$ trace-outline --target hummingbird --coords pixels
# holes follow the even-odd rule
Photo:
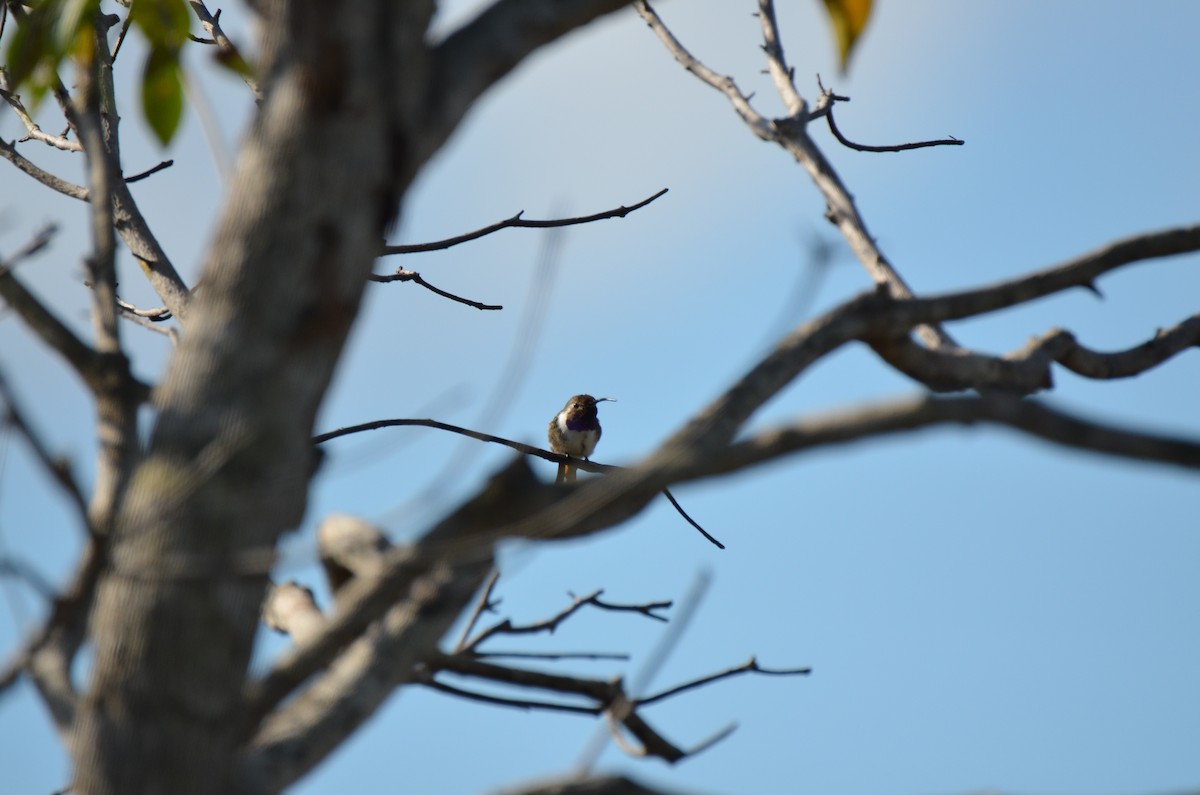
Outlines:
[[[597,403],[605,401],[615,402],[615,398],[602,398],[598,399],[586,394],[572,396],[563,409],[549,422],[548,437],[552,451],[559,454],[588,459],[594,450],[602,432],[597,415]],[[577,476],[577,467],[561,462],[558,466],[556,485],[565,481],[575,481]]]

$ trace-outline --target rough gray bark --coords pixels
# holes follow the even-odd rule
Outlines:
[[[352,13],[332,13],[326,3],[260,3],[264,31],[264,102],[245,146],[204,272],[204,289],[189,307],[187,333],[153,402],[158,417],[145,458],[134,471],[111,536],[108,563],[100,577],[91,629],[96,664],[79,709],[72,746],[77,765],[76,791],[83,793],[190,793],[247,791],[235,763],[243,723],[242,688],[275,542],[303,514],[309,476],[316,463],[310,439],[314,417],[359,306],[360,295],[382,239],[412,178],[455,126],[475,97],[536,47],[622,3],[500,3],[492,10],[493,30],[534,30],[522,39],[480,37],[460,48],[453,84],[431,91],[431,51],[424,38],[434,4],[378,0],[356,4]],[[429,96],[456,99],[436,118],[425,112]]]

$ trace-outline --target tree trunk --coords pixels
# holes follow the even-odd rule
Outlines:
[[[419,100],[426,49],[422,42],[433,4],[373,0],[342,14],[314,2],[263,4],[265,101],[243,150],[183,340],[153,403],[158,416],[146,457],[134,473],[111,539],[109,563],[101,577],[92,623],[96,659],[74,732],[77,793],[191,793],[243,791],[233,772],[236,749],[244,730],[238,706],[276,540],[303,516],[309,478],[316,463],[310,439],[314,415],[332,375],[386,228],[398,211],[398,199],[417,169],[402,121]]]

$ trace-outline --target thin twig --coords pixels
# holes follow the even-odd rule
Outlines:
[[[674,497],[668,489],[663,489],[662,492],[667,498],[676,510],[690,525],[704,536],[707,540],[720,549],[725,549],[725,545],[710,534],[700,525],[696,521],[691,518]]]
[[[90,191],[84,187],[60,178],[40,168],[24,157],[17,151],[14,145],[0,139],[0,155],[14,164],[17,168],[47,187],[66,196],[83,201],[90,201]]]
[[[607,466],[555,453],[522,443],[430,419],[412,419],[399,418],[373,421],[341,428],[314,436],[312,440],[314,444],[320,444],[344,436],[356,433],[390,427],[401,427],[414,426],[434,428],[460,434],[486,442],[501,444],[527,455],[532,455],[556,463],[568,463],[578,465],[586,471],[601,472],[611,468]]]
[[[530,659],[555,661],[566,660],[584,660],[595,661],[599,660],[612,661],[629,661],[630,654],[597,652],[526,652],[504,651],[473,651],[475,657],[482,660],[493,659]]]
[[[363,423],[334,430],[313,437],[313,444],[320,444],[346,435],[388,427],[400,427],[411,426],[428,427],[456,433],[482,441],[504,445],[524,454],[537,457],[556,463],[565,463],[588,472],[599,473],[617,470],[622,467],[604,464],[555,453],[523,443],[479,432],[430,419],[402,419],[398,418]],[[725,549],[724,545],[705,530],[688,515],[674,497],[664,490],[665,494],[672,505],[688,523],[698,530],[704,537],[719,548]]]
[[[112,82],[111,57],[107,52],[106,25],[98,25],[93,40],[97,55],[77,64],[77,131],[87,159],[89,188],[94,199],[90,204],[92,253],[85,259],[92,283],[92,328],[100,376],[94,390],[97,404],[97,445],[95,473],[89,507],[91,526],[102,533],[107,531],[140,452],[137,435],[137,411],[140,400],[134,396],[134,379],[121,342],[120,310],[117,304],[116,248],[116,188],[121,183],[120,148],[116,126],[102,120],[116,116]]]
[[[651,196],[631,206],[623,206],[591,215],[560,219],[534,220],[522,218],[524,211],[520,211],[510,218],[465,234],[429,243],[390,245],[384,245],[381,255],[406,254],[442,250],[480,238],[506,228],[555,228],[588,223],[611,218],[623,218],[629,214],[649,204],[667,193],[668,189],[664,188]]]
[[[40,230],[23,246],[7,258],[0,260],[0,270],[9,270],[15,267],[25,260],[30,258],[37,254],[47,247],[58,231],[58,225],[54,223],[49,223]]]
[[[738,725],[735,721],[725,727],[706,739],[687,749],[686,754],[689,756],[695,756],[707,750],[728,737],[737,729]]]
[[[547,303],[553,291],[566,229],[552,228],[541,236],[536,265],[528,281],[526,299],[521,304],[518,321],[509,350],[499,369],[499,376],[479,404],[481,408],[470,424],[479,427],[495,427],[501,424],[513,404],[513,398],[526,378],[548,314]],[[405,513],[406,506],[435,503],[442,499],[447,486],[458,481],[474,462],[478,449],[466,438],[455,445],[439,470],[429,474],[427,487],[389,511],[394,514]]]
[[[393,274],[372,274],[368,276],[369,280],[378,283],[388,283],[398,281],[404,282],[411,281],[441,296],[449,299],[480,310],[502,310],[504,306],[486,304],[462,297],[441,289],[429,283],[417,272],[399,267]]]
[[[117,301],[118,306],[128,314],[146,319],[153,322],[162,322],[170,319],[172,316],[169,309],[164,306],[147,309],[141,309],[130,303],[118,298]]]
[[[74,721],[75,694],[69,673],[71,663],[84,640],[88,618],[100,573],[106,556],[105,539],[92,534],[76,570],[72,582],[62,596],[53,601],[50,615],[39,631],[33,635],[0,673],[0,694],[15,683],[24,672],[29,674],[41,693],[59,730],[67,731]]]
[[[719,76],[690,54],[666,27],[645,1],[636,3],[635,7],[674,58],[706,84],[722,92],[755,136],[778,144],[804,168],[826,201],[827,207],[826,218],[839,229],[874,282],[886,286],[891,295],[900,298],[913,297],[913,291],[884,255],[867,229],[851,194],[824,155],[807,134],[807,124],[811,119],[804,114],[794,114],[784,119],[766,120],[749,106],[748,98],[740,93],[731,78]],[[776,85],[788,108],[795,106],[790,71],[782,61],[782,50],[772,16],[761,14],[767,40],[769,65],[780,75]],[[916,330],[924,343],[932,348],[957,347],[955,342],[941,327],[920,325]],[[771,36],[779,57],[772,61]]]
[[[672,605],[672,601],[662,601],[639,604],[621,604],[605,602],[599,598],[603,591],[597,591],[592,595],[586,598],[587,603],[604,610],[615,612],[633,612],[664,623],[669,621],[668,617],[657,614],[653,611],[669,609]],[[578,598],[573,594],[569,594],[573,598]]]
[[[884,145],[880,146],[859,144],[849,140],[841,132],[835,122],[832,104],[830,105],[824,114],[828,125],[831,132],[840,143],[847,147],[858,151],[869,152],[897,152],[930,147],[953,145],[963,145],[966,141],[952,137],[945,139],[932,140],[892,145]]]
[[[75,478],[68,461],[51,453],[48,446],[25,417],[14,394],[9,387],[2,371],[0,371],[0,396],[6,407],[5,418],[8,424],[15,428],[27,442],[35,457],[65,493],[78,512],[86,528],[88,526],[87,507],[87,499],[81,486]]]
[[[133,323],[153,332],[164,335],[170,339],[173,344],[177,344],[179,337],[176,327],[159,325],[154,318],[148,318],[129,312],[125,307],[119,306],[119,316],[123,319]]]
[[[493,568],[463,630],[455,646],[455,651],[462,651],[466,648],[468,639],[476,624],[484,612],[493,612],[499,601],[491,601],[491,595],[498,581],[499,575],[499,569]]]
[[[417,670],[416,681],[438,691],[475,701],[525,710],[539,709],[589,715],[604,714],[611,734],[621,749],[632,756],[654,756],[672,762],[702,751],[727,735],[733,729],[729,726],[687,751],[681,750],[668,741],[637,713],[642,702],[631,699],[625,692],[621,679],[605,680],[554,674],[481,662],[476,656],[452,655],[435,655]],[[435,677],[440,672],[481,679],[510,686],[532,688],[590,700],[594,705],[582,705],[521,698],[505,697],[449,685]],[[753,658],[748,664],[687,683],[653,698],[658,700],[741,673],[752,672],[779,675],[806,673],[806,669],[773,670],[759,668]],[[634,737],[641,746],[630,745],[621,734],[622,728]]]
[[[156,173],[174,165],[174,160],[166,160],[140,173],[124,178],[125,184],[131,184],[142,180]]]
[[[16,277],[8,266],[0,262],[0,297],[20,315],[27,325],[32,330],[48,345],[59,353],[75,370],[86,384],[97,394],[106,388],[106,368],[110,366],[106,357],[83,342],[29,290]],[[146,399],[150,389],[144,384],[134,381],[130,385],[138,399]]]
[[[620,604],[604,602],[599,598],[603,591],[597,590],[583,597],[572,596],[573,603],[550,618],[528,624],[520,625],[513,624],[510,619],[506,619],[484,630],[468,642],[460,642],[458,650],[468,652],[476,650],[483,643],[489,639],[498,635],[509,635],[553,633],[557,627],[584,607],[590,605],[597,608],[617,612],[635,612],[656,620],[666,622],[666,617],[656,614],[655,610],[668,609],[671,605],[670,601],[639,604]]]
[[[26,128],[28,134],[20,142],[35,140],[64,151],[82,151],[82,147],[78,142],[70,140],[63,135],[55,135],[47,133],[41,129],[32,118],[19,98],[11,92],[6,73],[0,72],[0,96],[11,106]]]
[[[811,673],[811,667],[807,667],[784,669],[769,669],[758,666],[756,658],[752,657],[747,662],[741,665],[682,684],[648,697],[636,699],[635,706],[640,707],[648,706],[692,689],[704,686],[711,683],[745,673],[756,673],[772,676],[783,676],[806,675]]]
[[[801,117],[805,112],[806,104],[795,88],[793,70],[788,67],[781,43],[773,0],[759,0],[759,14],[764,40],[764,48],[768,61],[768,68],[776,88],[784,102],[789,114],[794,117]]]
[[[600,714],[600,707],[563,704],[563,703],[510,698],[497,696],[464,689],[446,684],[430,677],[426,679],[417,680],[424,685],[434,690],[470,700],[495,705],[513,707],[525,710],[534,709],[592,715]]]
[[[628,690],[635,698],[645,690],[677,647],[679,642],[695,617],[713,578],[708,570],[702,569],[696,574],[682,600],[674,620],[655,644],[632,678]],[[612,706],[609,713],[609,730],[597,733],[580,754],[574,770],[581,777],[590,774],[611,736],[621,746],[622,739],[612,719],[623,721],[635,713],[637,707],[632,700],[625,698]]]
[[[193,12],[207,33],[212,37],[210,42],[188,36],[195,41],[206,44],[216,44],[218,51],[218,60],[232,67],[251,91],[257,102],[261,102],[263,98],[257,79],[252,75],[252,71],[236,45],[226,35],[220,25],[221,9],[215,15],[210,13],[203,0],[188,0]]]
[[[694,57],[670,31],[647,2],[640,0],[633,5],[635,9],[676,60],[689,72],[711,87],[723,93],[729,100],[738,114],[756,136],[763,140],[772,141],[776,140],[775,124],[757,112],[750,103],[750,98],[741,92],[732,77],[718,74]]]

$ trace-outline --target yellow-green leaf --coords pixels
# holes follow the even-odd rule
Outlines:
[[[833,27],[839,53],[840,69],[845,72],[853,49],[869,19],[872,8],[872,0],[824,0],[825,6]]]
[[[170,141],[178,127],[182,114],[184,102],[182,80],[177,53],[164,48],[151,49],[144,68],[141,91],[143,114],[161,144],[166,145]]]

